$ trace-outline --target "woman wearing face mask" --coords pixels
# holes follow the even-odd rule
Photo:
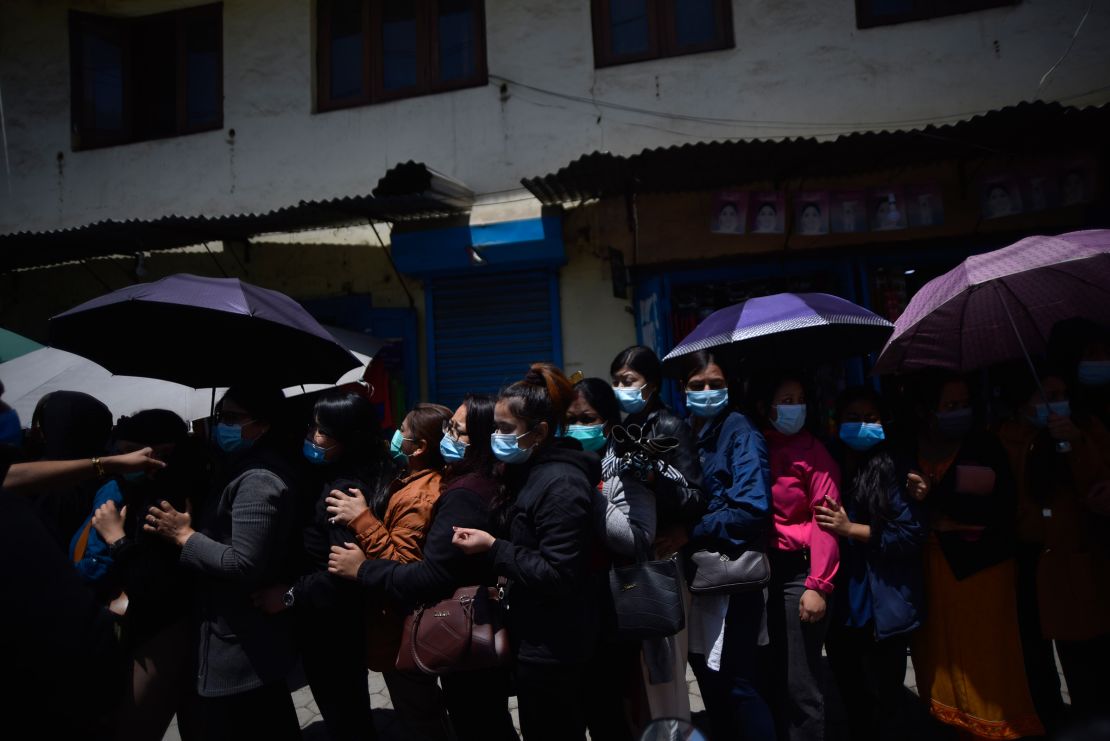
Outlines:
[[[763,419],[769,457],[774,533],[770,551],[771,581],[769,586],[767,626],[774,663],[773,691],[776,726],[779,738],[797,741],[823,738],[825,725],[824,690],[819,671],[821,650],[828,624],[827,608],[839,562],[839,550],[836,537],[816,526],[817,507],[839,504],[839,469],[823,445],[805,427],[808,400],[801,379],[788,373],[770,373],[752,381],[753,407]]]
[[[763,437],[743,414],[730,408],[727,375],[721,363],[710,353],[704,352],[692,356],[685,377],[686,399],[710,497],[708,511],[693,530],[687,551],[705,549],[735,556],[750,548],[765,549],[771,522],[770,484],[767,448]],[[693,595],[689,612],[690,636],[690,659],[708,712],[714,738],[773,739],[774,725],[768,705],[757,689],[759,685],[757,648],[764,611],[762,590],[725,595]]]
[[[402,474],[391,483],[371,491],[369,503],[358,488],[332,490],[325,501],[333,524],[348,526],[350,532],[329,544],[340,547],[353,532],[365,558],[409,563],[420,560],[432,517],[433,508],[441,493],[441,475],[444,463],[440,450],[444,427],[453,414],[445,406],[421,403],[407,414],[393,437],[390,447],[394,460],[404,466]],[[399,673],[394,667],[401,640],[402,619],[399,613],[387,606],[372,608],[367,631],[369,639],[368,667],[383,673],[394,709],[400,717],[410,739],[446,739],[446,716],[435,677]],[[324,568],[328,555],[325,551],[323,561]]]
[[[467,556],[451,544],[454,526],[477,528],[490,532],[501,532],[501,515],[507,505],[497,474],[498,465],[489,440],[494,430],[494,401],[486,395],[470,394],[441,428],[440,453],[446,463],[442,476],[441,494],[435,503],[420,560],[410,561],[367,559],[360,548],[352,543],[330,548],[329,573],[359,583],[372,597],[381,598],[402,609],[447,598],[458,588],[476,585],[495,586],[497,579],[486,556]],[[517,737],[508,708],[509,681],[506,669],[492,669],[442,675],[443,697],[455,736],[462,741],[516,741]]]
[[[610,371],[615,393],[626,417],[620,425],[630,433],[613,447],[618,471],[645,483],[655,496],[656,510],[656,532],[653,557],[670,558],[688,542],[690,532],[705,512],[706,498],[696,447],[689,426],[664,405],[659,395],[662,381],[661,363],[653,351],[645,346],[633,346],[621,352],[612,362]],[[685,628],[676,635],[665,640],[667,646],[655,650],[645,645],[645,671],[648,676],[646,688],[651,717],[690,718],[689,695],[681,680],[686,670],[688,632]],[[638,449],[627,438],[638,434],[643,439],[666,441],[671,450],[650,455],[651,468],[645,471],[634,468],[628,471],[625,455]],[[683,584],[684,600],[690,599]]]
[[[117,717],[117,738],[161,740],[176,713],[183,738],[196,738],[194,693],[190,684],[192,677],[189,623],[191,584],[179,565],[177,548],[141,529],[145,509],[166,500],[184,511],[187,496],[201,489],[204,469],[185,454],[187,429],[183,420],[171,411],[154,409],[121,418],[113,433],[112,449],[121,455],[149,447],[157,458],[172,464],[154,474],[135,472],[111,480],[97,493],[96,512],[78,532],[71,546],[84,554],[76,564],[79,573],[92,582],[112,611],[120,614],[121,634],[130,653],[130,681]]]
[[[935,717],[971,736],[985,738],[1016,738],[1044,733],[1032,703],[1024,669],[1016,610],[1015,565],[1015,536],[1016,492],[1008,459],[996,439],[976,429],[969,387],[962,377],[930,373],[919,378],[914,390],[918,427],[913,459],[930,484],[919,496],[923,496],[931,530],[924,552],[927,613],[913,641],[913,660],[919,692]]]
[[[587,668],[595,650],[599,627],[599,608],[589,596],[594,586],[590,558],[595,541],[592,517],[594,490],[601,477],[599,458],[553,436],[562,424],[573,397],[573,387],[559,369],[547,363],[535,363],[525,377],[501,391],[495,412],[496,433],[492,437],[493,452],[506,466],[506,479],[515,495],[508,538],[496,538],[488,532],[458,527],[452,541],[467,555],[489,552],[497,574],[509,578],[509,630],[516,659],[515,674],[522,734],[527,741],[585,739]]]
[[[1008,451],[1018,485],[1019,578],[1019,607],[1025,607],[1022,626],[1025,658],[1037,707],[1047,727],[1057,725],[1061,710],[1058,678],[1047,674],[1056,670],[1051,648],[1054,641],[1066,681],[1074,715],[1089,716],[1103,710],[1109,691],[1104,668],[1110,657],[1110,619],[1106,608],[1110,585],[1110,518],[1094,510],[1086,494],[1096,485],[1110,481],[1110,438],[1095,416],[1072,412],[1063,375],[1049,369],[1041,373],[1039,389],[1029,379],[1021,390],[1022,402],[1015,419],[1003,425],[998,433]],[[1028,380],[1028,372],[1017,378]],[[1060,440],[1069,444],[1062,450]]]
[[[299,740],[299,723],[285,679],[296,660],[291,622],[286,614],[267,615],[256,607],[251,596],[260,589],[287,582],[294,569],[291,556],[300,550],[296,540],[296,478],[290,464],[296,454],[280,433],[281,410],[284,398],[280,390],[233,386],[218,405],[215,440],[223,454],[218,462],[216,489],[203,513],[199,512],[195,531],[191,512],[180,512],[167,501],[147,510],[143,531],[153,532],[180,548],[180,564],[196,578],[195,598],[199,615],[197,691],[199,695],[200,736],[207,739],[269,738]]]
[[[905,494],[907,474],[890,455],[880,398],[872,388],[858,387],[843,391],[836,407],[840,443],[832,448],[843,474],[843,502],[817,506],[816,525],[840,538],[840,558],[826,644],[830,664],[843,700],[853,740],[896,741],[907,737],[902,702],[909,635],[921,625],[924,586],[921,565],[921,549],[927,532],[915,500]]]
[[[302,445],[303,458],[311,465],[305,483],[302,501],[306,522],[302,530],[304,560],[297,580],[261,590],[253,596],[258,607],[269,615],[291,610],[305,674],[330,735],[337,740],[377,738],[371,718],[364,652],[359,650],[365,643],[362,596],[357,587],[326,573],[330,545],[341,544],[350,536],[344,525],[333,522],[326,500],[338,490],[356,492],[361,500],[363,491],[372,492],[387,485],[392,469],[376,436],[378,424],[372,405],[363,397],[342,391],[323,393],[314,404],[311,423]],[[343,651],[334,650],[337,640],[345,647]]]
[[[633,563],[636,559],[649,557],[655,537],[656,506],[653,491],[633,477],[622,477],[610,437],[613,426],[620,418],[620,408],[609,382],[599,378],[586,378],[574,385],[574,397],[566,416],[567,436],[578,440],[584,449],[598,454],[602,461],[602,479],[593,498],[595,531],[600,542],[595,564],[600,577],[610,566]],[[649,718],[640,663],[641,641],[620,641],[611,634],[615,627],[607,578],[599,578],[597,600],[606,607],[602,640],[588,675],[591,684],[588,693],[587,723],[591,738],[596,740],[633,739],[633,730],[645,725]],[[612,688],[623,688],[624,703],[615,701]],[[685,683],[684,675],[678,682]]]

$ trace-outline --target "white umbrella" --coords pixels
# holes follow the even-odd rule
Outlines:
[[[161,408],[173,411],[187,421],[199,419],[209,415],[213,398],[218,398],[227,389],[195,389],[175,383],[149,378],[113,375],[101,366],[75,354],[49,347],[45,347],[4,363],[0,363],[0,378],[5,388],[3,402],[16,409],[24,426],[28,426],[35,408],[41,398],[50,392],[64,390],[85,392],[103,402],[116,418],[150,408]],[[337,381],[336,385],[354,382],[362,378],[371,357],[360,352],[353,352],[363,365],[351,370]],[[332,387],[326,384],[289,387],[284,390],[286,398]],[[365,349],[374,349],[374,338],[366,338],[371,344],[362,344]]]

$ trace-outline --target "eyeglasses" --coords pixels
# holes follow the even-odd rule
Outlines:
[[[457,440],[462,436],[467,435],[467,432],[460,426],[452,420],[448,420],[443,423],[441,430],[443,434]]]
[[[216,421],[219,423],[233,425],[245,425],[255,421],[248,413],[231,411],[221,411],[216,414]]]

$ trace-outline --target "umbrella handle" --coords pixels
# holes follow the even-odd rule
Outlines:
[[[999,288],[997,282],[992,282],[991,285],[994,289],[1004,310],[1013,330],[1024,357],[1033,376],[1037,388],[1044,403],[1048,403],[1047,397],[1045,393],[1038,374],[1023,340],[1001,290]]]

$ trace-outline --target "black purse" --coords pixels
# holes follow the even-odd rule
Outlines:
[[[685,627],[685,617],[679,569],[677,558],[642,562],[612,568],[609,575],[610,587],[616,618],[618,639],[633,640],[668,637],[676,634]]]
[[[688,588],[692,594],[730,594],[758,590],[766,586],[770,580],[770,561],[765,551],[757,548],[750,548],[733,557],[723,553],[703,549],[693,553],[690,559],[694,569],[694,574]]]

